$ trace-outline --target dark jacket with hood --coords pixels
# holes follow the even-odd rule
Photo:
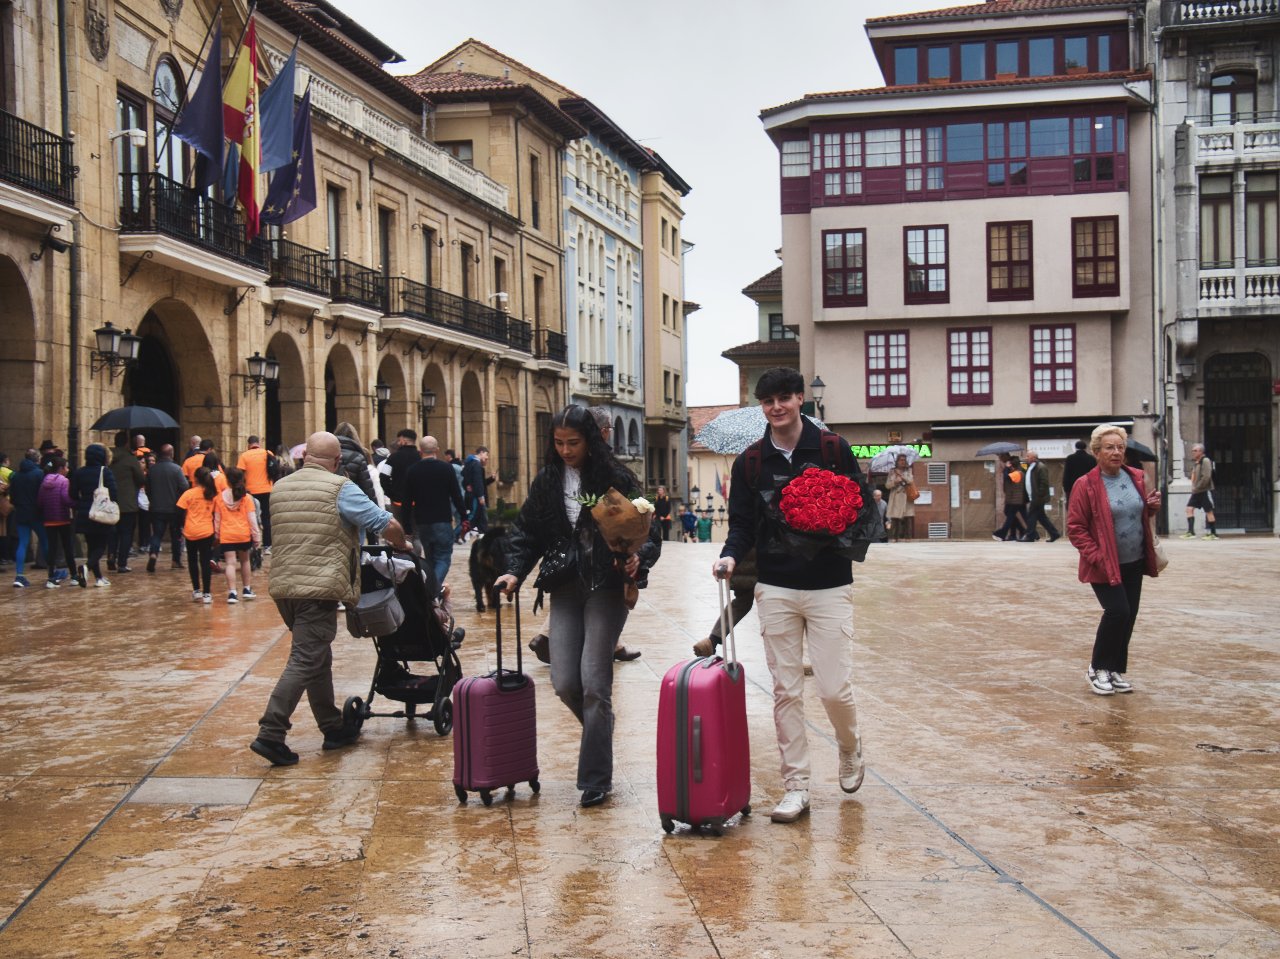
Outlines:
[[[104,532],[111,528],[107,525],[90,521],[88,515],[92,504],[94,492],[98,485],[101,469],[102,483],[108,490],[112,500],[117,500],[117,488],[114,475],[111,469],[107,468],[107,450],[102,444],[91,444],[85,451],[85,465],[70,475],[70,494],[75,504],[75,528],[77,533]]]
[[[345,436],[338,437],[341,449],[341,462],[340,467],[342,474],[357,484],[362,491],[374,502],[378,502],[369,473],[368,462],[363,449],[355,440]]]
[[[745,454],[739,455],[732,466],[729,502],[729,530],[721,556],[734,558],[737,564],[743,564],[752,548],[756,548],[757,576],[760,583],[802,590],[828,589],[852,584],[852,561],[822,550],[811,560],[795,553],[777,549],[765,496],[773,495],[795,476],[810,466],[826,468],[822,453],[822,429],[806,418],[790,461],[772,443],[772,427],[766,427],[761,446],[760,474],[752,482],[747,475]],[[836,472],[857,480],[862,480],[861,470],[847,441],[841,438],[839,442],[840,460]]]
[[[39,524],[41,520],[37,504],[38,494],[44,475],[37,462],[24,458],[10,478],[10,496],[13,506],[12,521],[15,525],[32,526]]]
[[[145,473],[137,458],[132,451],[124,447],[115,447],[110,468],[115,477],[117,489],[117,500],[122,514],[139,512],[138,491],[145,485]]]
[[[589,508],[582,507],[576,526],[570,527],[564,504],[564,473],[561,465],[549,463],[534,478],[529,493],[509,534],[506,571],[522,582],[547,551],[563,541],[573,545],[579,582],[589,591],[605,588],[621,589],[625,575],[615,567],[614,557],[600,533]],[[650,528],[649,540],[636,551],[640,561],[636,585],[644,585],[649,571],[661,554],[661,528],[655,521]],[[600,489],[587,488],[588,479],[584,471],[582,491],[584,495],[603,495],[610,485],[627,495],[638,486],[636,479],[625,467],[619,467],[613,478]]]

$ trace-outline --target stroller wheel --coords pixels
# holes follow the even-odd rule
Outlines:
[[[343,724],[348,727],[361,728],[366,717],[363,700],[357,696],[351,696],[345,701],[342,711]]]
[[[455,786],[455,792],[460,804],[466,804],[468,796],[467,791],[460,786]]]
[[[445,736],[452,730],[452,709],[451,700],[445,698],[433,711],[433,716],[434,728],[439,736]]]

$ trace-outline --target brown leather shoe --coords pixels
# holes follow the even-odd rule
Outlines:
[[[539,633],[530,640],[528,646],[538,660],[545,664],[550,664],[549,637],[545,634]]]
[[[619,643],[615,648],[614,655],[614,659],[619,662],[632,661],[639,658],[642,654],[640,650],[635,649],[631,649]]]

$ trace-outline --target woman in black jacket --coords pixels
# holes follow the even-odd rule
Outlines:
[[[74,530],[85,537],[87,550],[87,567],[93,574],[96,587],[110,587],[110,581],[103,576],[100,565],[107,546],[108,535],[112,527],[89,519],[89,512],[93,502],[93,496],[100,479],[109,492],[111,500],[117,500],[117,488],[113,472],[107,466],[107,450],[102,444],[92,444],[85,450],[85,465],[71,475],[69,493],[75,504]],[[77,572],[76,580],[82,588],[87,586],[85,567],[81,567]]]
[[[345,421],[338,424],[334,431],[341,448],[340,472],[358,485],[374,503],[378,502],[372,483],[369,466],[369,459],[361,442],[358,432],[352,424]]]
[[[573,405],[553,416],[544,467],[535,478],[508,540],[507,571],[494,585],[503,592],[512,592],[546,554],[570,558],[556,582],[547,582],[547,562],[536,585],[550,593],[549,631],[552,686],[582,724],[577,780],[583,808],[603,803],[612,787],[614,718],[612,700],[614,649],[629,612],[623,597],[624,575],[642,580],[661,551],[660,527],[653,523],[649,540],[623,562],[609,550],[584,500],[604,494],[611,486],[631,498],[639,485],[634,475],[616,459],[602,437],[595,420],[585,408]]]

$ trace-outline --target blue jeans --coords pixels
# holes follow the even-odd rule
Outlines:
[[[181,562],[183,541],[182,534],[182,524],[176,511],[172,513],[152,511],[150,515],[151,529],[149,552],[153,557],[160,554],[164,532],[169,530],[173,562],[176,564]]]
[[[48,560],[49,547],[45,527],[41,522],[28,525],[19,523],[17,527],[18,541],[15,556],[15,576],[19,577],[23,575],[27,549],[31,535],[34,531],[42,554]],[[48,562],[50,576],[52,576],[53,570],[52,563]]]
[[[427,563],[432,566],[437,587],[442,587],[451,565],[454,542],[454,530],[450,522],[416,523],[415,533]]]

